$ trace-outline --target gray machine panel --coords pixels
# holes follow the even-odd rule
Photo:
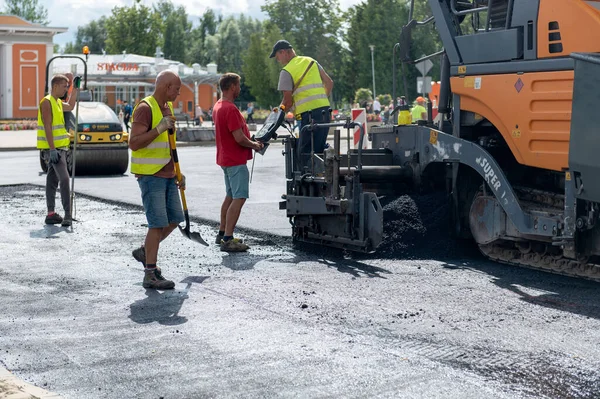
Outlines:
[[[523,27],[523,34],[522,38],[523,48],[523,59],[528,60],[537,59],[537,19],[539,8],[539,0],[523,0],[521,1],[514,1],[511,22],[511,27]]]
[[[459,49],[464,64],[487,63],[503,61],[508,61],[521,58],[523,53],[523,38],[522,29],[518,28],[516,29],[483,32],[471,35],[459,36],[455,38],[456,43]]]
[[[573,95],[569,155],[569,167],[576,177],[576,197],[600,203],[600,156],[600,114],[597,109],[600,102],[600,54],[572,54],[575,60],[575,75]]]

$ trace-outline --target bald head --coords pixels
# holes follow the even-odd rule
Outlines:
[[[163,101],[174,101],[177,97],[179,95],[179,91],[181,87],[181,80],[178,75],[174,71],[166,70],[159,73],[156,78],[154,96],[160,98],[165,100]]]

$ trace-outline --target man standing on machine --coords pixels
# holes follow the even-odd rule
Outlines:
[[[269,58],[275,58],[283,67],[279,77],[278,90],[283,92],[282,104],[287,112],[294,106],[294,114],[296,119],[300,121],[300,129],[309,124],[311,119],[316,123],[330,123],[330,117],[329,111],[330,105],[328,97],[333,89],[333,81],[321,66],[313,58],[302,56],[297,56],[290,43],[285,40],[278,40],[273,48]],[[324,151],[329,128],[319,128],[314,131],[314,153],[320,153]],[[299,154],[309,154],[311,150],[311,132],[305,132],[299,136]],[[310,160],[306,155],[300,157],[302,165],[308,165]]]
[[[67,104],[60,99],[67,93],[69,86],[69,81],[67,77],[59,74],[54,76],[51,81],[51,92],[41,100],[38,113],[37,148],[41,150],[43,160],[47,163],[48,167],[46,182],[46,199],[48,212],[45,220],[45,224],[60,224],[65,227],[72,226],[72,219],[70,205],[70,198],[69,175],[67,167],[67,154],[69,150],[70,140],[65,125],[64,111],[70,111],[74,109],[76,96],[71,96]],[[55,204],[56,190],[60,186],[61,200],[65,214],[64,218],[55,212]]]
[[[133,257],[144,265],[145,273],[142,287],[163,290],[174,288],[175,283],[162,277],[161,269],[156,266],[160,242],[169,236],[178,225],[185,220],[177,186],[185,188],[185,176],[180,182],[176,181],[175,165],[168,139],[168,129],[175,129],[172,102],[178,97],[182,82],[176,73],[166,70],[157,75],[153,94],[141,100],[134,110],[129,146],[132,151],[131,160],[131,171],[136,177],[141,191],[142,201],[148,224],[148,230],[144,245],[132,252]]]
[[[242,207],[249,196],[249,172],[246,164],[248,160],[252,159],[252,149],[259,151],[263,148],[263,143],[250,140],[250,134],[244,117],[234,103],[240,92],[240,76],[233,73],[224,73],[220,79],[219,84],[223,97],[214,105],[213,114],[216,134],[217,158],[217,164],[223,169],[226,192],[226,196],[222,204],[220,214],[220,225],[216,240],[223,252],[242,252],[250,248],[240,240],[233,237],[233,233],[240,215]]]

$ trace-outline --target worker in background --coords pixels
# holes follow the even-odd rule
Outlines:
[[[263,143],[250,140],[250,134],[245,119],[234,103],[235,99],[239,96],[241,88],[240,76],[233,73],[226,73],[221,76],[219,83],[222,94],[222,98],[218,100],[213,109],[213,119],[215,127],[217,152],[216,153],[216,162],[223,169],[226,192],[226,196],[221,206],[219,231],[216,238],[216,243],[220,245],[221,250],[227,252],[244,252],[250,247],[238,239],[234,238],[233,234],[243,206],[249,195],[249,172],[246,164],[248,160],[252,159],[252,149],[258,151],[263,148]]]
[[[129,133],[130,129],[130,125],[129,124],[131,116],[132,116],[133,110],[132,106],[126,101],[124,101],[123,112],[124,112],[123,119],[127,133]]]
[[[279,77],[278,90],[283,92],[282,104],[286,111],[291,111],[293,105],[295,118],[300,121],[300,130],[305,126],[310,124],[311,117],[315,123],[330,123],[330,117],[329,113],[330,103],[328,97],[333,89],[333,81],[321,66],[313,58],[302,56],[297,56],[290,43],[285,40],[278,40],[273,47],[270,58],[275,58],[283,67]],[[322,153],[325,148],[329,128],[318,128],[314,133],[314,153]],[[307,154],[311,152],[311,132],[305,131],[299,138],[299,154]],[[302,164],[307,166],[310,160],[305,156],[300,156]]]
[[[417,104],[413,107],[411,111],[412,119],[412,123],[416,124],[419,120],[427,120],[427,111],[425,107],[426,101],[423,97],[420,96],[416,98],[416,100]]]
[[[65,227],[72,226],[72,219],[70,205],[70,198],[69,175],[67,167],[67,154],[69,150],[70,140],[65,125],[64,111],[69,111],[73,109],[75,104],[75,96],[71,97],[67,104],[61,100],[68,91],[68,78],[64,75],[55,75],[51,81],[51,92],[41,100],[38,113],[37,148],[41,150],[42,159],[48,164],[46,183],[46,191],[47,215],[45,219],[45,224],[60,224]],[[65,214],[64,218],[55,212],[55,202],[56,192],[59,185],[63,209]]]
[[[176,181],[174,162],[168,139],[168,130],[175,128],[175,122],[172,102],[179,96],[181,81],[177,74],[168,70],[157,74],[154,93],[140,101],[133,112],[129,146],[132,151],[131,160],[131,172],[136,176],[141,192],[142,200],[148,224],[148,230],[144,245],[132,252],[133,257],[144,265],[145,271],[142,287],[163,290],[175,288],[174,282],[164,278],[157,264],[157,259],[160,242],[169,236],[172,231],[184,220],[184,216],[177,187],[185,188],[185,177],[180,181]]]

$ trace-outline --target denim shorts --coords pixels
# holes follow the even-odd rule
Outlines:
[[[185,220],[178,191],[175,178],[164,178],[152,176],[139,176],[138,183],[140,187],[142,196],[142,200],[149,228],[161,228],[166,227],[170,224],[179,224]]]
[[[246,164],[228,167],[222,167],[224,174],[224,178],[226,189],[226,195],[234,199],[245,199],[249,198],[249,172]]]

